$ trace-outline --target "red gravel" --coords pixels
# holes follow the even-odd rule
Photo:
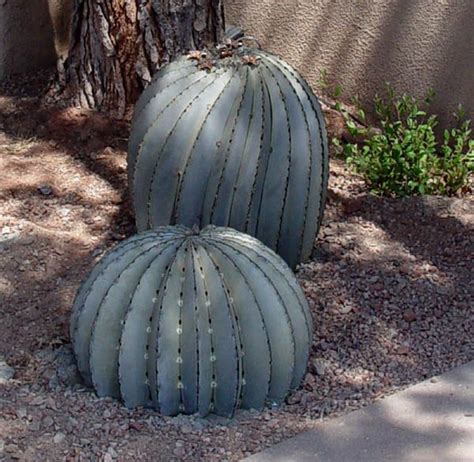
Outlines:
[[[361,407],[375,399],[474,359],[474,327],[472,273],[474,209],[473,198],[437,198],[379,199],[368,194],[359,178],[350,174],[340,161],[332,161],[329,203],[313,260],[300,268],[297,275],[309,299],[313,315],[315,336],[308,372],[303,385],[281,409],[239,413],[235,419],[180,417],[167,419],[149,410],[128,411],[115,401],[97,398],[78,384],[69,345],[67,326],[71,303],[79,283],[102,252],[118,240],[133,233],[133,221],[127,205],[125,159],[128,126],[81,110],[43,108],[33,96],[17,94],[0,97],[0,322],[0,377],[2,372],[2,359],[16,370],[14,378],[0,382],[0,459],[47,460],[174,460],[236,460],[293,435],[324,419]],[[5,86],[1,95],[11,90]]]

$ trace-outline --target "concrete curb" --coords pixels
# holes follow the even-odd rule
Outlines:
[[[403,391],[381,400],[363,409],[317,425],[314,429],[303,433],[246,459],[247,462],[276,462],[281,461],[296,462],[378,462],[383,461],[412,462],[436,461],[451,462],[474,462],[474,360],[445,374],[410,387]]]

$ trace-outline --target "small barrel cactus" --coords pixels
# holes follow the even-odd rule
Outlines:
[[[310,256],[322,216],[327,186],[328,164],[328,150],[323,116],[317,99],[303,78],[283,60],[268,53],[230,42],[209,53],[193,52],[162,68],[136,104],[129,145],[128,166],[129,181],[133,197],[137,228],[141,231],[163,225],[180,224],[187,226],[211,224],[230,227],[256,237],[283,257],[292,268]]]
[[[152,407],[167,415],[199,413],[204,416],[211,412],[230,417],[238,407],[259,409],[269,402],[281,403],[289,391],[297,387],[304,375],[311,342],[311,318],[305,298],[291,271],[282,259],[256,239],[231,229],[210,226],[199,232],[180,226],[166,226],[131,237],[110,251],[95,267],[78,292],[74,305],[71,322],[71,336],[79,369],[88,384],[94,387],[98,395],[122,398],[127,407],[143,406]]]

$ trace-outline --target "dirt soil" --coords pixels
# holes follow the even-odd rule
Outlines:
[[[362,181],[348,171],[341,161],[331,160],[330,193],[325,217],[312,261],[300,267],[297,274],[310,303],[314,321],[314,340],[307,374],[301,389],[291,396],[283,407],[260,412],[240,411],[234,419],[185,417],[168,418],[146,409],[130,411],[111,399],[98,399],[91,390],[85,389],[78,379],[69,342],[68,326],[70,309],[78,285],[104,251],[135,231],[127,193],[126,168],[126,144],[129,126],[86,111],[42,106],[37,97],[45,79],[40,75],[0,87],[0,460],[204,460],[209,461],[238,460],[323,421],[362,407],[380,397],[474,359],[474,331],[473,252],[474,202],[472,197],[383,199],[369,195]]]

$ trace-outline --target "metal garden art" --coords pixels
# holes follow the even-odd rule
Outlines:
[[[283,60],[262,50],[244,47],[241,41],[230,41],[210,52],[194,52],[162,68],[142,95],[136,106],[129,144],[128,165],[129,180],[134,202],[136,224],[139,231],[170,224],[228,226],[256,237],[283,257],[292,268],[310,256],[323,213],[328,173],[328,150],[323,118],[318,101],[304,79]]]
[[[128,407],[150,406],[169,416],[181,413],[206,415],[211,412],[230,417],[238,407],[260,409],[267,402],[281,403],[291,389],[297,388],[305,372],[311,340],[311,318],[305,298],[292,272],[281,258],[254,238],[231,229],[210,226],[199,232],[180,226],[166,226],[137,235],[116,246],[93,270],[79,291],[73,309],[71,324],[71,336],[80,371],[89,385],[93,385],[99,396],[121,397]]]
[[[298,387],[304,375],[311,342],[311,317],[305,298],[291,270],[310,255],[322,217],[328,180],[328,150],[323,118],[318,101],[302,77],[283,60],[257,48],[246,48],[244,39],[228,39],[214,50],[189,54],[162,68],[137,102],[129,144],[128,171],[138,233],[115,247],[95,266],[76,296],[71,321],[71,335],[79,369],[87,383],[95,388],[98,395],[121,398],[127,407],[148,406],[168,415],[187,413],[232,415],[238,407],[259,409],[269,403],[281,403],[290,391]]]

